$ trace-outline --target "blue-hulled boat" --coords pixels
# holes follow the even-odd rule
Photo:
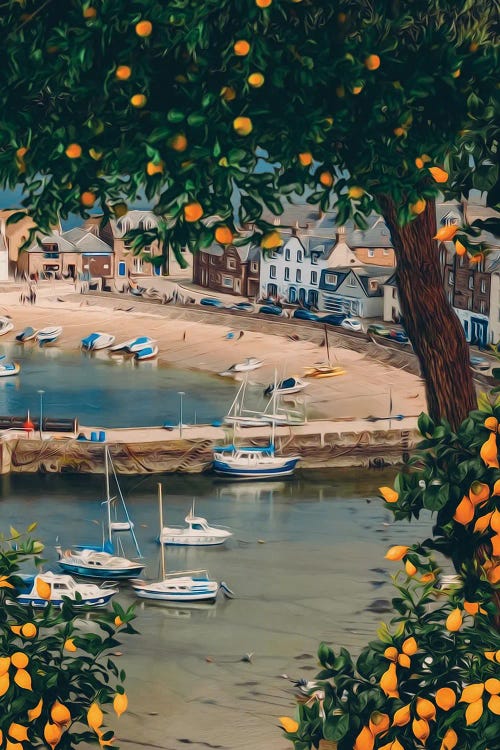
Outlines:
[[[215,448],[212,467],[215,473],[229,478],[245,480],[250,479],[261,479],[279,478],[292,475],[301,456],[276,456],[274,444],[270,443],[267,447],[238,447],[232,445]]]
[[[4,354],[0,359],[3,359],[0,363],[0,377],[8,377],[17,375],[20,372],[21,368],[20,364],[16,362],[3,361],[5,356]]]
[[[151,345],[135,351],[134,358],[135,356],[136,361],[141,361],[148,360],[156,358],[159,350],[157,345]]]
[[[37,336],[38,330],[32,327],[28,326],[23,331],[16,335],[16,341],[23,343],[32,340]]]
[[[112,352],[119,352],[124,351],[130,353],[134,353],[153,344],[154,340],[147,336],[140,336],[122,342],[114,345],[110,348]]]
[[[29,583],[27,582],[26,590],[17,595],[17,601],[21,604],[30,605],[36,608],[43,608],[51,604],[57,607],[61,607],[67,597],[75,607],[104,607],[118,591],[118,590],[105,585],[99,586],[95,584],[81,583],[74,580],[70,575],[49,572],[41,573],[33,577]],[[43,588],[50,587],[49,599],[40,596],[41,583],[46,584]]]
[[[88,351],[104,349],[109,347],[115,342],[115,336],[107,333],[99,332],[93,332],[81,340],[81,348]]]
[[[37,331],[36,338],[40,345],[41,346],[48,343],[52,343],[58,339],[64,329],[60,326],[48,326]]]

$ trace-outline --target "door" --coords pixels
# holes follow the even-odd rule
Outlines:
[[[267,293],[269,297],[277,297],[278,292],[277,285],[270,282],[267,286]]]
[[[289,302],[293,304],[297,301],[297,298],[296,291],[295,287],[291,286],[290,288],[289,286],[288,296]]]
[[[486,346],[487,340],[487,328],[488,324],[486,320],[481,319],[473,317],[471,320],[471,342],[473,342],[480,346]]]
[[[318,292],[315,290],[309,290],[308,295],[308,302],[310,306],[312,306],[317,307],[318,303]]]
[[[234,291],[239,294],[241,294],[241,279],[234,279]]]
[[[306,293],[305,289],[301,288],[299,290],[299,303],[303,305],[305,305],[306,301]]]
[[[126,264],[123,260],[118,263],[118,276],[121,277],[125,277],[126,275]]]

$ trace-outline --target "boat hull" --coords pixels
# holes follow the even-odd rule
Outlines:
[[[213,464],[213,470],[217,475],[235,479],[266,479],[284,477],[292,475],[298,462],[301,459],[293,457],[285,460],[279,464],[274,466],[248,467],[238,467],[226,461],[218,459],[214,459]]]
[[[213,602],[216,600],[216,593],[212,592],[207,592],[193,593],[187,592],[184,594],[180,593],[170,594],[154,589],[135,589],[135,592],[138,597],[151,600],[173,602],[200,602],[198,601]]]
[[[15,376],[20,373],[21,368],[18,363],[8,363],[13,366],[8,368],[4,365],[0,366],[0,377],[10,377]]]
[[[231,534],[227,536],[221,537],[207,537],[187,538],[177,537],[169,535],[163,535],[157,540],[162,544],[170,546],[215,546],[223,544],[230,538]]]
[[[121,570],[117,570],[102,568],[103,569],[70,562],[65,560],[58,560],[59,564],[62,569],[70,573],[85,577],[104,579],[125,579],[134,578],[141,574],[145,566],[141,565]]]
[[[103,607],[107,605],[116,592],[112,591],[109,593],[102,593],[101,595],[94,597],[85,597],[78,601],[70,599],[71,604],[76,608],[80,608],[88,606],[95,607]],[[46,608],[49,604],[57,607],[62,607],[64,603],[64,599],[52,599],[48,601],[39,597],[26,595],[21,595],[16,598],[16,600],[19,604],[30,605],[35,608]]]

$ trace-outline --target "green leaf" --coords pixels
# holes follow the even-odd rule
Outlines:
[[[349,717],[347,714],[337,715],[334,714],[327,717],[323,724],[323,732],[325,739],[333,741],[339,741],[346,735],[349,730]]]

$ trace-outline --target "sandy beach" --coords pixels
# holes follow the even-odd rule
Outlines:
[[[187,320],[165,318],[165,307],[144,311],[132,297],[102,299],[83,295],[76,296],[72,285],[59,281],[56,289],[50,281],[39,285],[36,305],[22,305],[19,301],[19,291],[3,292],[0,298],[0,314],[11,316],[15,328],[0,339],[0,344],[14,341],[17,333],[27,326],[40,327],[51,325],[63,325],[63,332],[56,346],[66,351],[78,351],[82,337],[94,331],[103,331],[115,335],[117,342],[138,335],[147,335],[156,340],[159,347],[158,365],[217,373],[250,356],[260,358],[264,363],[261,368],[250,373],[250,382],[265,386],[274,381],[275,368],[279,378],[304,375],[304,368],[326,361],[325,348],[306,340],[292,340],[287,336],[244,330],[245,320],[234,316],[234,328],[216,322],[208,324],[197,320],[197,308],[186,309]],[[393,415],[415,416],[425,409],[424,385],[419,377],[376,361],[361,352],[330,346],[330,357],[332,364],[340,365],[345,371],[345,375],[319,380],[309,379],[305,394],[309,418],[338,419],[362,419],[371,415],[381,417],[388,416],[391,400]],[[109,351],[103,350],[93,356],[108,358]]]

